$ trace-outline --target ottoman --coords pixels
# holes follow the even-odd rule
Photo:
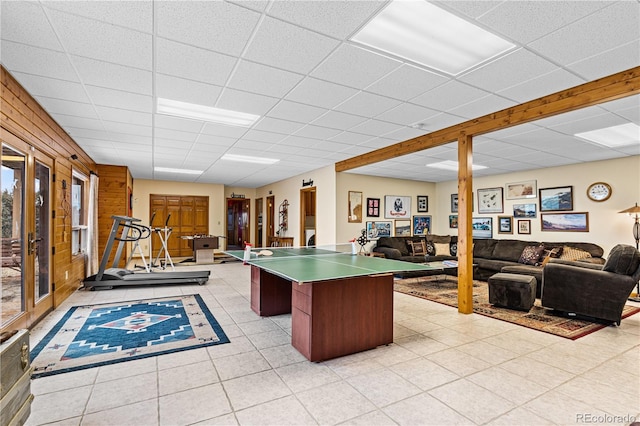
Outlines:
[[[533,307],[536,296],[536,290],[537,282],[535,277],[525,275],[506,273],[497,273],[490,277],[488,281],[489,297],[489,302],[494,305],[520,310],[528,311]]]

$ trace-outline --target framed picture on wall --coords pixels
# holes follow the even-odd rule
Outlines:
[[[536,214],[537,206],[534,202],[529,204],[513,204],[513,216],[516,218],[535,218],[537,213]]]
[[[482,238],[492,238],[492,218],[488,217],[476,217],[472,219],[472,237],[481,239]]]
[[[458,215],[449,215],[449,227],[452,228],[458,228]]]
[[[379,208],[380,210],[380,199],[378,198],[367,198],[367,216],[370,217],[379,217],[380,215]]]
[[[395,220],[395,236],[411,236],[411,221],[409,220],[402,219],[400,220]]]
[[[424,212],[428,212],[428,196],[422,196],[418,195],[417,198],[417,212],[420,213]]]
[[[405,196],[385,195],[385,218],[396,219],[411,219],[411,196]]]
[[[363,198],[362,192],[356,191],[348,191],[348,223],[362,223],[362,212],[363,206],[362,204]]]
[[[513,232],[512,226],[513,220],[514,219],[510,216],[498,216],[498,233],[505,234],[512,234]]]
[[[531,227],[530,229],[531,220],[519,220],[517,221],[518,227],[518,234],[531,234]]]
[[[497,187],[495,188],[486,188],[477,190],[478,194],[478,211],[480,214],[491,213],[503,213],[504,209],[503,206],[503,187]]]
[[[588,212],[581,212],[577,213],[541,213],[541,230],[544,231],[573,232],[589,232],[589,227]]]
[[[390,237],[391,235],[392,221],[367,221],[366,226],[367,238],[370,240],[376,240],[381,237]]]
[[[512,183],[506,183],[506,199],[536,198],[537,194],[537,180],[529,180],[525,181]]]
[[[457,213],[458,211],[458,195],[457,193],[455,194],[451,194],[451,212],[453,213]],[[473,193],[472,195],[472,211],[475,211],[474,204],[473,206],[474,198]]]
[[[417,216],[413,216],[413,236],[424,235],[428,235],[431,231],[431,216],[427,215],[421,216],[415,215]]]
[[[540,212],[552,211],[566,211],[573,210],[573,203],[572,186],[562,186],[564,187],[545,188],[539,189]]]

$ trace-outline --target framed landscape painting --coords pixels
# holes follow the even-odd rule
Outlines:
[[[537,206],[534,202],[529,204],[513,204],[513,216],[516,218],[535,218],[537,213]]]
[[[411,236],[411,221],[402,219],[403,220],[396,220],[395,223],[395,236]]]
[[[581,212],[577,213],[541,213],[541,231],[547,231],[572,232],[589,232],[589,227],[588,212]]]
[[[545,188],[539,189],[540,212],[552,211],[567,211],[573,209],[573,203],[572,186],[562,186],[564,187]]]
[[[381,237],[390,237],[391,235],[392,221],[367,221],[366,226],[367,238],[370,240],[376,240]]]
[[[492,218],[482,217],[472,218],[472,238],[492,238]]]
[[[498,216],[498,233],[505,234],[512,234],[513,232],[512,226],[513,222],[513,218],[510,216]]]
[[[537,180],[529,180],[525,181],[512,183],[506,183],[506,199],[536,198],[537,192]]]

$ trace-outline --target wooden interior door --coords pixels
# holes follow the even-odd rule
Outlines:
[[[240,199],[228,198],[227,201],[226,230],[227,248],[238,249],[244,248],[244,242],[251,242],[250,227],[250,199]]]
[[[266,216],[266,221],[265,225],[267,236],[267,240],[266,238],[267,245],[271,245],[271,238],[275,236],[274,224],[275,206],[275,198],[276,197],[272,196],[267,197]]]
[[[301,189],[300,192],[301,208],[300,215],[300,245],[312,246],[317,244],[316,239],[316,187]]]

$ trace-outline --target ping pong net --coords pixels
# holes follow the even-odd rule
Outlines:
[[[250,261],[300,257],[317,256],[326,256],[330,255],[334,256],[337,254],[352,255],[352,247],[351,243],[345,243],[343,244],[332,244],[320,246],[292,247],[269,247],[253,248],[252,247]]]

